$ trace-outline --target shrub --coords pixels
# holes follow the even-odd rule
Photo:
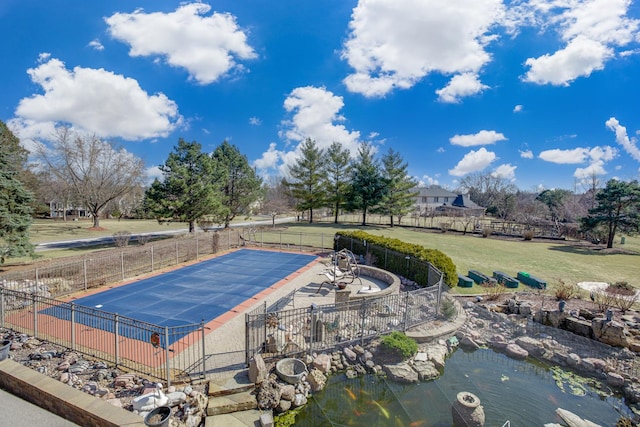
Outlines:
[[[121,231],[114,233],[112,237],[115,245],[115,246],[119,248],[126,247],[128,244],[131,237],[131,233],[128,231]]]
[[[630,309],[636,302],[638,298],[638,295],[635,288],[626,282],[616,282],[610,285],[609,286],[606,291],[612,296],[612,305],[620,309],[623,313]]]
[[[384,349],[404,359],[408,359],[417,353],[418,347],[416,341],[411,338],[406,336],[404,333],[397,331],[393,331],[388,335],[384,336],[381,344]]]
[[[575,296],[579,295],[579,288],[576,284],[568,283],[561,279],[557,279],[557,283],[558,282],[554,288],[554,293],[555,297],[558,301],[562,300],[567,301]]]
[[[492,301],[498,300],[501,295],[506,291],[506,287],[501,283],[493,279],[494,280],[489,280],[482,283],[481,285],[484,289],[486,299]]]
[[[523,233],[523,239],[527,241],[531,241],[533,239],[534,235],[534,234],[533,230],[525,230]]]
[[[492,234],[492,230],[489,228],[483,228],[482,231],[482,237],[486,238],[490,236]]]
[[[440,229],[442,233],[446,233],[450,228],[451,224],[447,222],[444,222],[440,223]]]
[[[447,298],[443,298],[442,301],[440,309],[442,315],[448,320],[456,316],[457,315],[457,311],[456,307],[454,303],[451,299]]]

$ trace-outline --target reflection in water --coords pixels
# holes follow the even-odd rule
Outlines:
[[[555,414],[556,408],[564,408],[583,418],[604,426],[614,425],[619,418],[630,413],[620,396],[605,396],[611,392],[607,385],[595,380],[564,374],[538,362],[533,363],[514,360],[488,349],[468,353],[458,350],[447,360],[443,374],[438,380],[411,385],[393,383],[371,375],[349,381],[343,374],[331,377],[325,390],[314,395],[307,405],[296,418],[296,426],[389,426],[422,427],[433,426],[450,427],[452,422],[451,411],[452,403],[459,391],[468,391],[479,397],[484,408],[487,426],[501,426],[508,420],[512,426],[537,426],[561,421]]]

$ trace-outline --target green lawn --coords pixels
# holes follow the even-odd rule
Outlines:
[[[625,244],[621,246],[619,236],[614,247],[627,250],[633,254],[611,253],[595,250],[595,246],[580,247],[569,242],[560,241],[551,243],[519,240],[506,240],[454,233],[434,233],[402,227],[371,226],[363,227],[353,224],[341,224],[325,223],[317,224],[295,223],[278,226],[278,230],[286,228],[286,234],[280,235],[264,227],[253,236],[255,240],[281,241],[295,246],[300,243],[300,233],[305,235],[303,244],[309,244],[309,238],[312,245],[329,247],[336,231],[348,229],[362,230],[372,234],[390,237],[440,250],[449,256],[455,264],[459,273],[466,274],[469,269],[477,269],[490,276],[496,269],[515,276],[518,271],[524,271],[544,279],[552,286],[560,280],[570,283],[585,281],[609,282],[624,281],[640,289],[640,238],[625,236]],[[101,220],[102,231],[89,230],[92,224],[88,221],[68,222],[45,220],[37,220],[31,229],[31,239],[34,244],[52,241],[59,241],[111,235],[118,231],[127,231],[134,233],[187,229],[186,223],[173,223],[161,225],[151,220]],[[39,254],[48,258],[81,254],[91,250],[85,249],[45,251]],[[455,288],[461,292],[480,292],[479,288],[475,287],[467,289]],[[26,260],[8,260],[8,263],[23,263]],[[248,221],[244,217],[236,221]]]

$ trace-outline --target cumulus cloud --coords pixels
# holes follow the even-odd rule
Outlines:
[[[104,50],[104,46],[102,44],[98,39],[95,39],[88,43],[89,48],[90,47],[91,47],[96,50],[100,51]]]
[[[356,153],[360,139],[360,131],[349,131],[343,124],[337,124],[346,120],[339,112],[344,106],[343,98],[334,94],[323,87],[306,86],[294,89],[284,101],[284,107],[287,112],[292,114],[291,119],[283,122],[284,131],[280,133],[286,140],[301,142],[310,137],[315,140],[319,148],[327,148],[334,142],[339,142],[352,153]]]
[[[482,130],[475,134],[460,135],[456,135],[450,138],[450,143],[454,145],[466,147],[481,145],[489,145],[494,144],[497,142],[507,140],[507,138],[501,133],[493,131]]]
[[[436,177],[432,177],[428,175],[423,175],[422,177],[417,180],[419,188],[420,187],[427,187],[433,185],[439,185],[439,181]]]
[[[457,103],[461,102],[462,98],[474,95],[481,92],[489,87],[489,86],[482,84],[477,73],[463,73],[453,77],[445,87],[436,91],[439,101],[446,103]]]
[[[607,128],[615,132],[616,138],[616,142],[623,147],[624,150],[634,159],[640,163],[640,149],[637,145],[637,138],[634,137],[630,138],[628,137],[626,127],[622,126],[616,118],[612,117],[605,122]]]
[[[519,150],[519,151],[521,158],[532,159],[534,158],[534,154],[533,154],[532,150]]]
[[[127,140],[137,140],[146,138],[165,137],[181,123],[182,119],[174,102],[161,93],[150,95],[141,88],[136,80],[101,69],[76,67],[72,70],[68,70],[63,62],[43,53],[40,57],[41,62],[37,67],[27,70],[32,82],[42,87],[44,93],[21,99],[15,112],[16,118],[12,120],[13,125],[19,128],[21,135],[48,137],[57,124],[71,125],[79,130],[89,132],[101,137],[120,137]],[[42,134],[45,130],[49,131],[48,135]]]
[[[156,178],[161,181],[165,178],[159,166],[152,166],[147,168],[146,168],[145,172],[147,185],[150,185]]]
[[[473,172],[480,171],[490,165],[496,158],[495,152],[488,151],[483,147],[476,151],[472,150],[463,157],[454,168],[449,170],[449,174],[453,176],[463,176]]]
[[[502,164],[495,169],[490,175],[496,178],[501,178],[512,181],[515,180],[515,171],[518,167],[510,164]]]
[[[589,166],[577,168],[574,173],[574,176],[579,179],[583,179],[595,175],[603,175],[607,173],[604,167],[606,163],[614,159],[617,155],[617,150],[609,146],[598,146],[591,148],[582,148],[580,147],[568,150],[563,150],[557,149],[542,151],[539,156],[543,160],[558,164],[578,164],[587,163]]]
[[[339,122],[344,122],[346,118],[339,114],[344,105],[343,99],[322,87],[305,86],[294,89],[286,98],[283,105],[286,112],[290,114],[290,118],[282,122],[282,129],[278,135],[289,143],[293,143],[293,147],[288,150],[278,150],[275,143],[271,143],[269,147],[254,164],[263,173],[270,169],[278,171],[279,175],[286,176],[288,169],[299,157],[299,145],[308,138],[312,138],[320,149],[326,149],[334,142],[338,142],[355,157],[360,142],[360,132],[349,130]],[[371,133],[369,137],[377,137],[378,133]]]
[[[250,117],[249,120],[249,124],[253,126],[259,126],[262,124],[262,120],[257,117]]]
[[[234,15],[215,12],[209,16],[204,16],[211,10],[211,6],[203,3],[188,3],[180,6],[174,12],[166,13],[159,12],[147,13],[140,9],[132,13],[116,13],[105,19],[112,37],[131,46],[129,54],[134,57],[158,55],[165,58],[166,62],[172,66],[186,69],[192,78],[201,84],[210,84],[233,69],[241,71],[243,67],[235,60],[248,60],[256,57],[254,50],[247,43],[247,34],[239,28]]]
[[[441,97],[448,99],[456,99],[483,89],[477,78],[474,85],[468,86],[472,79],[491,58],[485,47],[495,38],[490,29],[504,16],[504,6],[500,0],[460,0],[455,2],[400,0],[387,0],[367,1],[361,0],[354,9],[349,25],[350,33],[341,55],[355,71],[344,79],[348,90],[370,97],[380,97],[397,88],[410,88],[427,75],[433,72],[449,75],[468,75],[454,80],[443,91]]]
[[[590,0],[592,1],[540,2],[527,3],[527,7],[531,7],[526,19],[539,25],[544,30],[548,25],[558,30],[561,40],[566,44],[555,53],[548,53],[536,58],[528,58],[524,63],[530,68],[523,77],[524,81],[540,84],[567,85],[578,78],[588,76],[594,71],[603,69],[606,62],[616,56],[616,50],[638,40],[636,35],[640,21],[626,17],[631,4],[631,0]],[[619,54],[623,54],[625,50],[621,48]]]
[[[514,107],[513,112],[516,113],[522,112],[524,107],[522,107],[524,106],[519,104]]]

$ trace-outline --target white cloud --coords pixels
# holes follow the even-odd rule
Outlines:
[[[163,173],[162,172],[159,167],[160,166],[152,166],[147,168],[146,168],[145,172],[147,185],[150,185],[156,178],[161,181],[163,181],[164,177]]]
[[[511,181],[515,180],[515,171],[518,167],[510,164],[502,164],[495,169],[491,174],[493,177],[506,179]]]
[[[345,121],[344,117],[339,114],[344,105],[343,98],[334,94],[322,87],[305,86],[294,89],[284,101],[284,107],[287,112],[293,114],[291,119],[283,122],[285,130],[282,134],[286,139],[294,141],[301,142],[310,137],[315,140],[319,148],[327,148],[334,142],[339,142],[352,153],[357,152],[361,132],[347,130],[345,126],[337,123]]]
[[[524,19],[539,25],[543,31],[549,25],[558,30],[561,40],[567,44],[554,53],[527,59],[525,63],[530,68],[522,80],[539,84],[567,85],[579,77],[589,76],[593,71],[603,69],[606,62],[616,56],[616,48],[623,47],[637,39],[637,32],[640,21],[626,17],[632,2],[628,0],[590,0],[580,1],[531,2],[525,6],[532,8]],[[627,50],[621,49],[618,54],[624,54]]]
[[[534,158],[534,154],[533,154],[532,150],[519,150],[519,151],[521,158],[532,159]]]
[[[42,129],[52,129],[58,124],[68,124],[80,130],[95,134],[100,137],[120,137],[127,140],[134,140],[157,137],[165,137],[181,123],[182,119],[174,102],[161,93],[150,95],[141,88],[136,80],[101,69],[76,67],[72,70],[67,70],[63,62],[43,53],[39,58],[44,61],[38,67],[27,70],[33,82],[43,87],[44,93],[25,98],[20,101],[15,113],[14,125],[21,128],[21,133],[48,138],[52,135],[42,135]]]
[[[436,177],[432,177],[428,175],[424,175],[419,179],[417,180],[419,188],[420,187],[427,187],[433,185],[439,185],[439,181]]]
[[[271,169],[275,169],[278,165],[278,163],[282,157],[284,153],[276,149],[276,143],[271,142],[269,146],[268,150],[264,152],[260,158],[254,161],[254,166],[258,169],[262,171],[266,171]]]
[[[436,90],[439,101],[446,103],[459,103],[463,97],[471,96],[481,92],[490,87],[480,82],[478,74],[469,72],[454,76],[444,88]]]
[[[255,126],[259,126],[262,124],[262,120],[256,117],[250,117],[249,120],[249,124]]]
[[[476,151],[472,150],[463,157],[454,168],[449,170],[449,174],[453,176],[463,176],[473,172],[482,170],[491,164],[497,158],[494,152],[488,151],[483,147]]]
[[[623,148],[631,157],[640,162],[640,149],[637,145],[637,139],[634,137],[630,139],[627,134],[626,128],[620,124],[616,118],[612,117],[605,122],[607,128],[615,132],[616,138],[616,142],[623,147]]]
[[[577,164],[584,163],[589,149],[583,148],[574,148],[576,149],[567,150],[555,149],[542,151],[539,155],[539,158],[545,161],[558,164]]]
[[[456,135],[450,138],[450,143],[454,145],[466,147],[481,145],[487,145],[494,144],[497,142],[507,140],[507,138],[501,133],[493,131],[482,130],[475,134],[460,135]]]
[[[438,153],[442,153],[446,152],[446,151],[444,147],[440,147],[435,151]]]
[[[522,107],[524,106],[519,104],[514,107],[513,112],[516,113],[522,112],[524,107]]]
[[[350,24],[350,35],[344,46],[342,56],[354,70],[344,81],[350,91],[360,93],[368,97],[381,97],[396,88],[409,88],[433,71],[444,74],[465,74],[476,75],[491,59],[485,48],[493,39],[490,29],[504,16],[504,6],[500,0],[459,0],[455,2],[403,0],[379,0],[375,1],[361,0],[353,11]],[[455,98],[465,95],[474,88],[461,89],[462,84],[456,82],[454,77],[449,89],[444,89],[443,95],[449,95]],[[480,84],[476,82],[476,93]]]
[[[104,50],[104,47],[100,41],[101,40],[95,39],[88,43],[89,48],[90,47],[91,47],[96,50],[100,51]]]
[[[212,7],[203,3],[190,3],[181,5],[175,12],[165,13],[160,12],[146,13],[139,9],[132,13],[116,13],[105,19],[111,36],[130,45],[130,56],[147,56],[158,55],[163,56],[170,65],[186,69],[192,78],[202,84],[212,83],[233,69],[242,70],[242,66],[236,63],[236,58],[246,60],[257,57],[254,51],[247,43],[247,35],[238,26],[235,18],[232,14],[214,12],[211,16],[205,16]]]

